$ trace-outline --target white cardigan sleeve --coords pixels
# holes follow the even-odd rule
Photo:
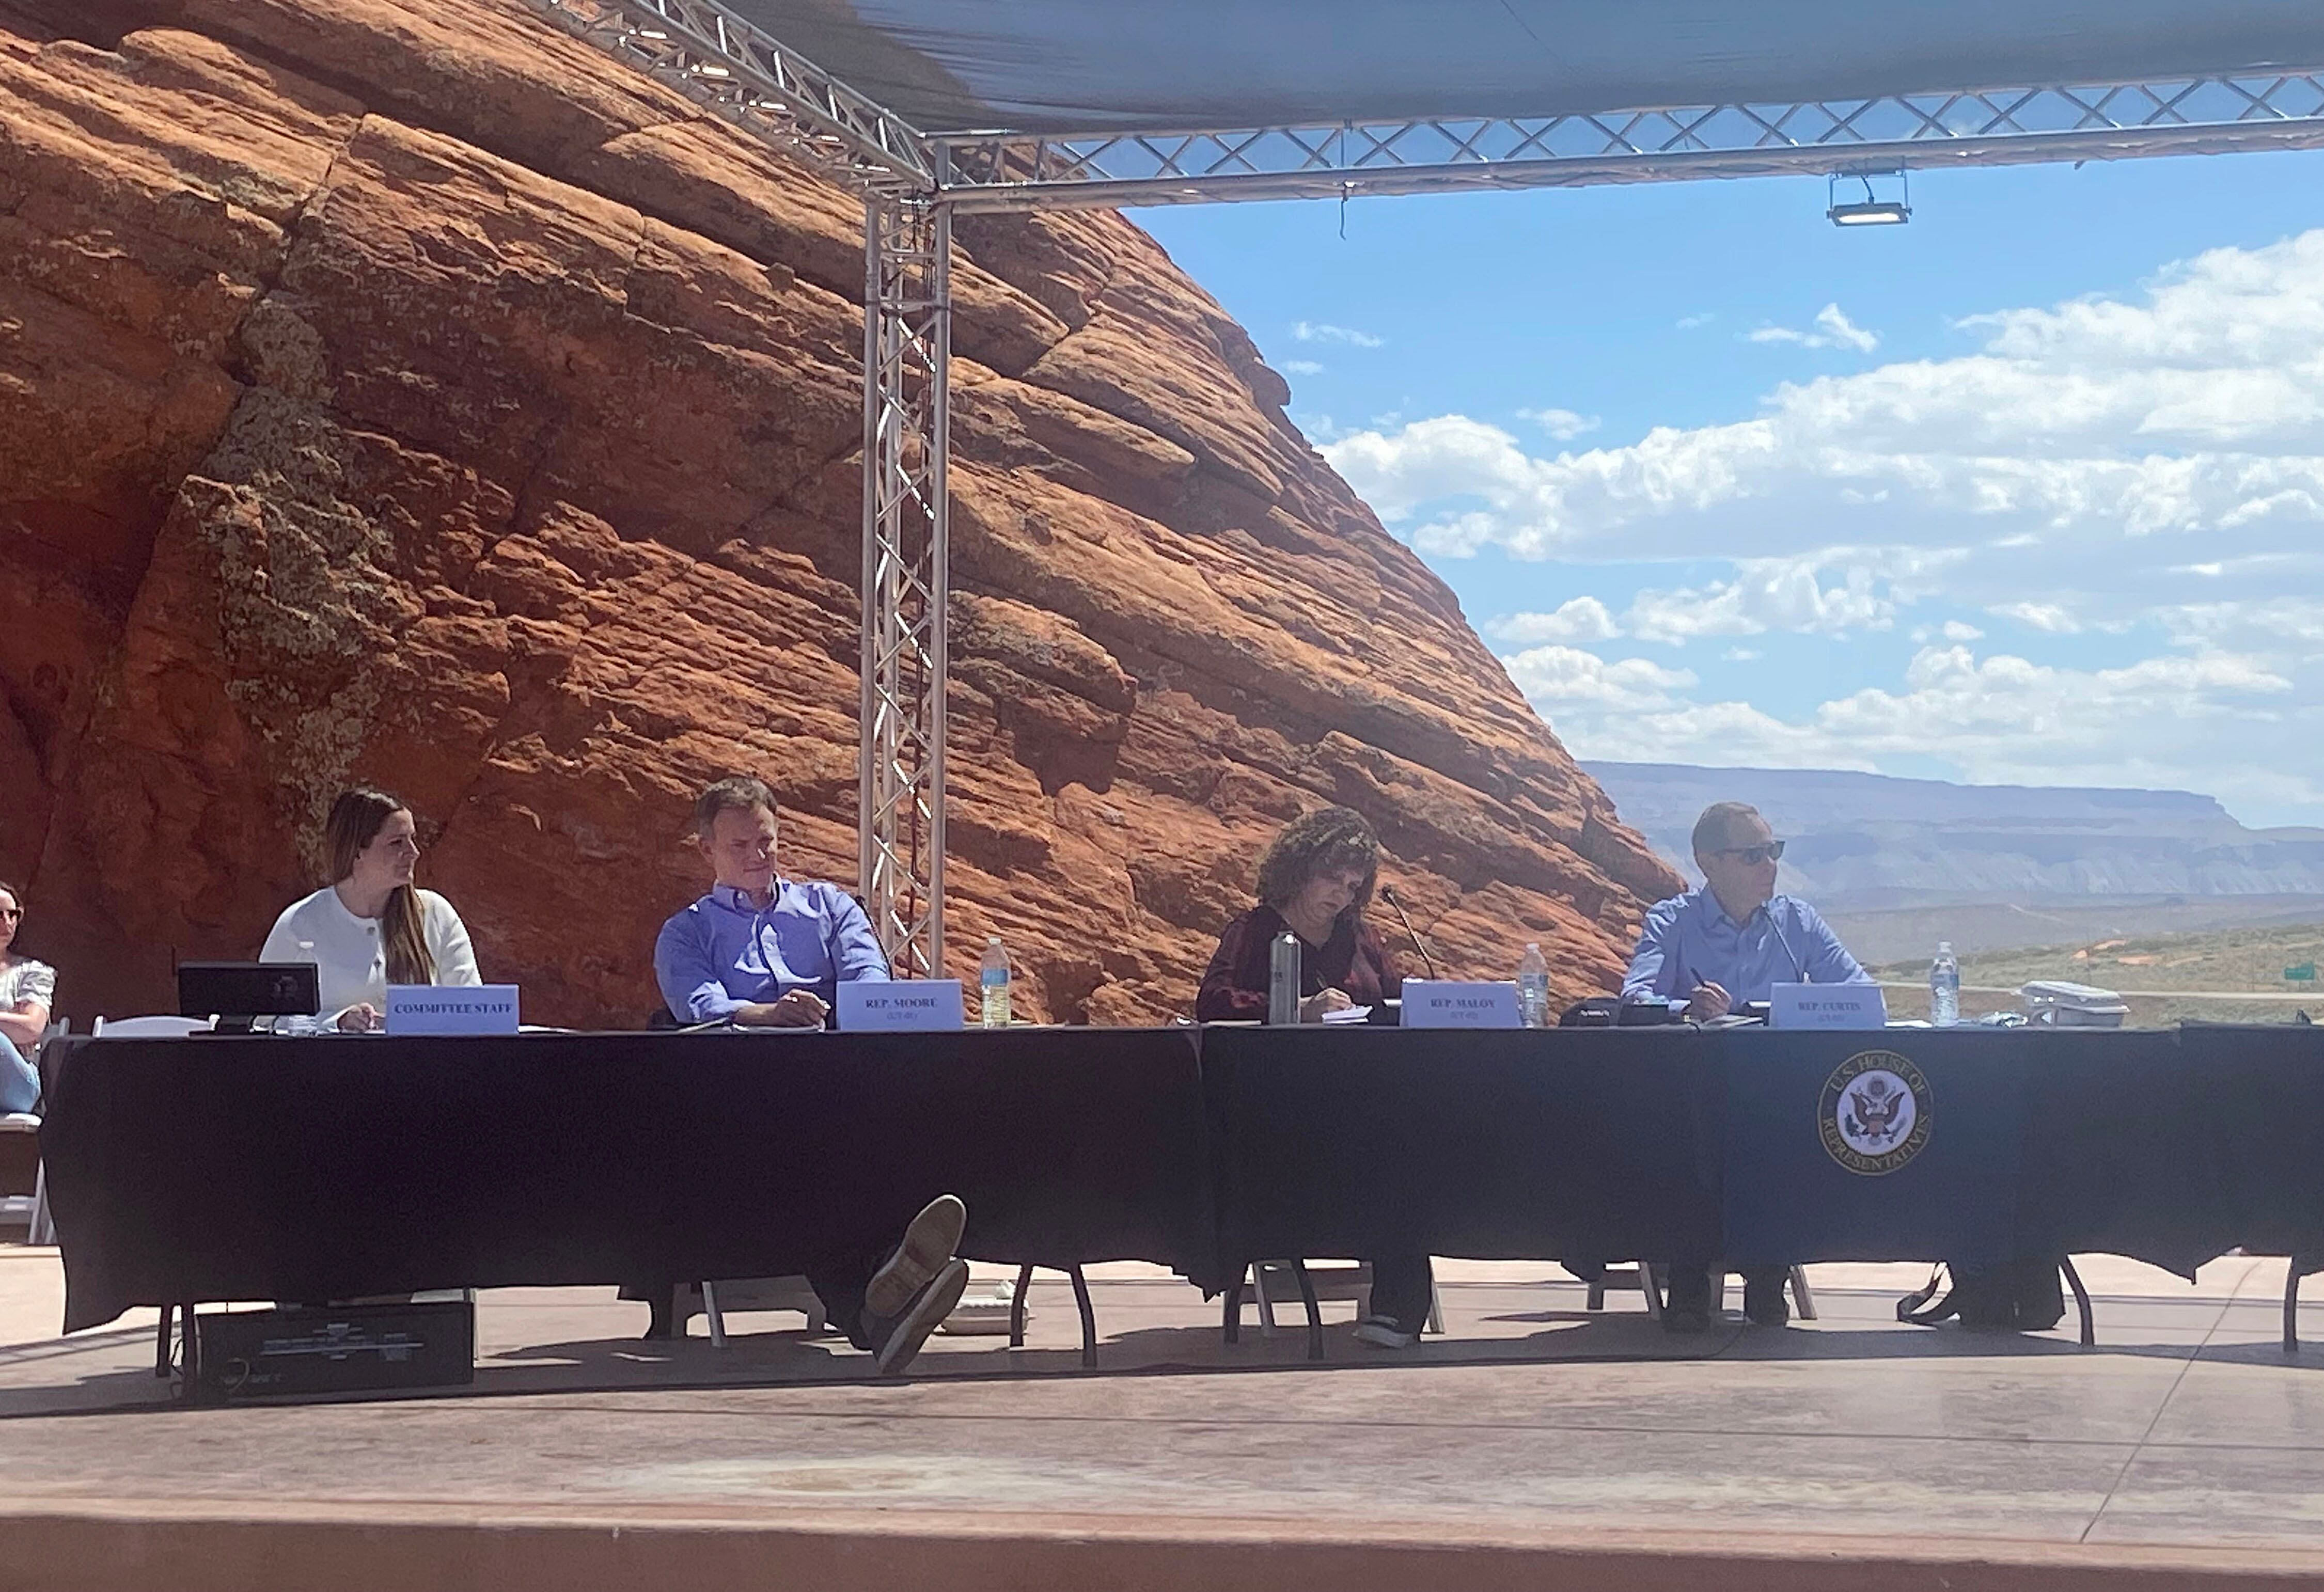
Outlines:
[[[259,952],[259,961],[274,962],[313,960],[311,946],[304,955],[300,952],[297,917],[305,902],[304,898],[282,909]]]
[[[441,986],[477,986],[483,983],[468,930],[447,899],[434,891],[420,891],[423,911],[423,930],[435,967],[435,984]]]

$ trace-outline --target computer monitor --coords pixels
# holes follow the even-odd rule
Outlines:
[[[247,1032],[254,1017],[316,1016],[320,1007],[318,965],[312,962],[189,962],[179,964],[177,974],[180,1016],[201,1017],[218,1016],[217,1032]]]

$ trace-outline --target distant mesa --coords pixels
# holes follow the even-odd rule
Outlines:
[[[1582,765],[1659,853],[1693,879],[1689,833],[1702,807],[1718,799],[1745,800],[1759,807],[1787,842],[1782,886],[1846,925],[1873,961],[1921,953],[1943,936],[1969,947],[2070,943],[2101,937],[2264,923],[2324,920],[2324,829],[2246,829],[2212,797],[2182,791],[1965,785],[1849,771],[1727,768],[1652,763],[1587,762]]]

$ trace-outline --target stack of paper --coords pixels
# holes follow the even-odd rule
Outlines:
[[[2028,1018],[2034,1024],[2062,1027],[2113,1028],[2122,1026],[2129,1010],[2117,992],[2066,980],[2036,980],[2022,986],[2020,993],[2025,1001]]]

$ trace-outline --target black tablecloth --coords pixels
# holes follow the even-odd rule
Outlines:
[[[874,1252],[934,1193],[959,1192],[972,1214],[963,1249],[975,1258],[1054,1265],[1134,1257],[1201,1273],[1213,1247],[1194,1032],[1052,1029],[995,1035],[583,1035],[448,1039],[222,1037],[70,1042],[51,1053],[42,1148],[68,1273],[67,1330],[106,1322],[131,1305],[226,1299],[318,1299],[429,1288],[790,1275],[828,1256]]]
[[[1477,1032],[1312,1027],[1299,1030],[1212,1028],[1204,1034],[1203,1060],[1217,1176],[1221,1262],[1226,1274],[1254,1259],[1306,1256],[1360,1257],[1402,1250],[1473,1258],[1618,1258],[1716,1254],[1720,1238],[1720,1093],[1716,1038],[1690,1029]]]
[[[1465,1033],[1340,1028],[1012,1031],[930,1035],[574,1035],[445,1040],[227,1038],[72,1041],[51,1046],[43,1151],[68,1271],[68,1329],[105,1322],[130,1305],[227,1299],[324,1298],[424,1288],[775,1275],[879,1247],[934,1192],[966,1199],[972,1256],[1053,1265],[1143,1258],[1215,1287],[1251,1259],[1425,1252],[1483,1258],[1965,1259],[2106,1249],[2187,1271],[2236,1244],[2266,1253],[2324,1252],[2324,1029],[2282,1026],[2107,1034],[1905,1030],[1834,1035],[1686,1029]],[[1867,1049],[1891,1050],[1922,1073],[1932,1121],[1926,1145],[1877,1176],[1840,1165],[1822,1142],[1823,1092],[1838,1065]]]

